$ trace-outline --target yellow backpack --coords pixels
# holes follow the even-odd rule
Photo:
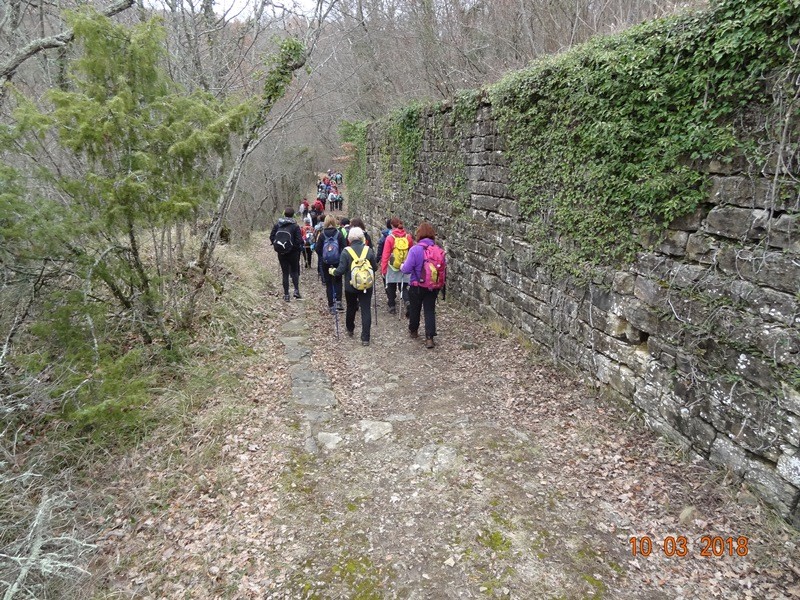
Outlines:
[[[359,291],[365,291],[373,286],[374,282],[374,273],[371,265],[367,258],[369,248],[365,245],[360,257],[356,253],[352,247],[346,247],[346,251],[351,255],[352,259],[350,274],[350,283],[352,287]]]
[[[402,264],[406,259],[409,249],[409,242],[407,236],[398,237],[392,236],[394,239],[394,246],[389,266],[395,270],[399,270]]]

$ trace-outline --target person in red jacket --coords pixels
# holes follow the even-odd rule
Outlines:
[[[412,247],[414,243],[412,236],[404,230],[403,223],[398,217],[392,217],[391,222],[392,230],[386,239],[383,248],[381,260],[381,272],[386,283],[387,303],[389,314],[396,314],[396,307],[398,288],[405,310],[405,316],[408,317],[408,293],[409,275],[400,272],[400,266],[408,254],[408,249]]]

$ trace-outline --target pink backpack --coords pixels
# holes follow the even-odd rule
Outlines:
[[[444,250],[435,244],[424,248],[424,256],[422,272],[422,276],[419,283],[421,287],[432,290],[442,289],[445,285],[446,275],[446,262]]]

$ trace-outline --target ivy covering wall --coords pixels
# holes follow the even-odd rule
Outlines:
[[[585,274],[586,265],[629,263],[637,251],[676,218],[693,212],[707,191],[708,183],[699,165],[714,159],[731,162],[742,156],[758,171],[776,147],[764,143],[764,138],[780,143],[789,110],[797,114],[797,52],[800,45],[800,7],[794,0],[727,0],[714,3],[710,10],[650,22],[613,36],[599,37],[571,51],[539,61],[484,90],[462,92],[452,102],[428,107],[413,105],[399,109],[371,127],[382,140],[379,148],[384,195],[407,199],[415,192],[424,113],[447,110],[451,126],[472,120],[480,102],[490,103],[504,140],[504,151],[512,172],[510,184],[524,216],[534,225],[530,238],[537,248],[537,259],[574,274]],[[458,164],[459,147],[455,147],[445,164]],[[363,172],[364,152],[349,170]]]

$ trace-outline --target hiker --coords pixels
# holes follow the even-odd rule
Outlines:
[[[366,245],[364,231],[359,227],[351,227],[348,234],[348,240],[349,244],[342,253],[338,267],[329,269],[329,274],[335,277],[345,276],[345,293],[346,305],[345,324],[348,336],[353,337],[354,333],[356,312],[361,311],[361,340],[363,346],[368,346],[370,342],[371,318],[371,303],[374,286],[374,275],[378,267],[374,251]]]
[[[282,282],[285,302],[290,302],[289,289],[289,279],[290,275],[294,289],[294,297],[300,300],[301,296],[299,290],[300,254],[304,244],[300,228],[293,217],[295,213],[293,207],[286,207],[283,217],[279,218],[271,231],[270,240],[277,254],[282,273]]]
[[[346,245],[346,240],[338,228],[336,218],[329,214],[325,219],[323,228],[318,235],[316,245],[316,251],[321,275],[326,288],[329,312],[336,310],[343,311],[345,307],[342,303],[342,275],[332,276],[329,272],[330,267],[338,268],[342,251]]]
[[[350,222],[351,230],[353,226],[361,228],[364,234],[365,242],[366,245],[372,248],[374,248],[371,237],[366,230],[364,223],[362,219],[358,217],[354,217]],[[376,251],[376,257],[379,255]]]
[[[386,239],[391,232],[391,218],[387,218],[385,224],[385,228],[380,230],[379,236],[376,249],[376,256],[382,259],[382,255],[383,249]]]
[[[425,327],[425,348],[434,349],[434,338],[437,334],[436,329],[435,306],[439,291],[445,285],[446,263],[443,249],[435,243],[435,232],[432,226],[426,222],[421,222],[415,234],[417,244],[409,250],[407,258],[401,267],[402,272],[410,275],[409,304],[409,322],[408,327],[411,338],[417,338],[421,311],[424,311]]]
[[[381,267],[381,272],[385,280],[388,312],[395,315],[398,287],[400,291],[400,298],[405,308],[406,318],[408,314],[408,293],[409,275],[402,273],[400,268],[414,242],[411,236],[404,230],[402,221],[397,217],[393,217],[390,222],[392,229],[386,239],[382,250]]]
[[[300,206],[300,211],[303,217],[305,218],[309,213],[310,209],[310,205],[308,200],[305,196],[301,201]]]
[[[304,242],[303,248],[304,268],[311,268],[313,255],[315,232],[311,217],[305,217],[303,226],[301,228],[301,234]]]
[[[314,201],[314,202],[312,206],[312,211],[316,212],[318,216],[325,212],[325,206],[323,202],[318,198]]]
[[[346,241],[348,239],[348,235],[350,227],[350,219],[347,217],[341,217],[339,220],[339,227]]]

